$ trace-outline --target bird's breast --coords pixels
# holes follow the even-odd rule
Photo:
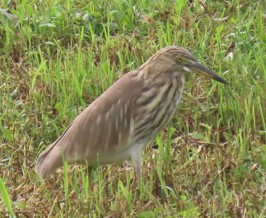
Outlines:
[[[177,77],[174,77],[170,79],[163,80],[158,80],[151,84],[144,87],[142,94],[136,102],[136,109],[134,119],[133,121],[134,127],[131,135],[135,140],[137,144],[140,141],[147,140],[151,140],[160,130],[162,128],[167,125],[174,115],[176,110],[177,106],[181,100],[182,96],[185,79],[181,76]]]

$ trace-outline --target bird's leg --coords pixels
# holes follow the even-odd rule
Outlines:
[[[86,173],[88,177],[89,180],[91,181],[93,178],[93,171],[97,168],[94,166],[92,166],[87,163],[86,162],[87,168],[86,169]]]
[[[93,170],[96,168],[89,165],[87,165],[87,172],[88,176],[91,176],[93,172]]]
[[[134,167],[135,173],[138,183],[139,185],[141,181],[141,148],[137,148],[131,155],[131,157],[132,163]]]

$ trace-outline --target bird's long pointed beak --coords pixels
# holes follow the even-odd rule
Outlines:
[[[194,63],[191,63],[189,67],[194,71],[207,77],[215,80],[224,84],[228,84],[228,82],[223,79],[223,78],[219,76],[215,73],[206,67],[200,64],[196,61],[192,62]]]

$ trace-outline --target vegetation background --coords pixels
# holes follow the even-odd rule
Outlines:
[[[266,27],[265,1],[261,0],[204,1],[190,0],[163,1],[131,0],[112,1],[98,0],[52,0],[43,1],[31,0],[0,0],[0,179],[0,217],[174,217],[266,217],[266,119]],[[143,159],[143,185],[137,189],[133,168],[129,162],[98,167],[88,179],[85,166],[67,166],[53,178],[43,181],[36,175],[34,168],[36,159],[41,152],[63,132],[73,118],[123,74],[138,67],[150,56],[160,48],[175,44],[188,48],[198,60],[225,78],[231,84],[227,86],[195,76],[188,78],[182,103],[171,126],[163,130],[152,144],[145,149]]]

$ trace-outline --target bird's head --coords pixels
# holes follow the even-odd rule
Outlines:
[[[177,46],[170,46],[164,48],[160,50],[148,60],[148,63],[150,67],[149,71],[158,72],[185,74],[187,73],[194,72],[203,75],[209,79],[213,79],[219,82],[226,84],[228,84],[224,79],[206,67],[200,64],[187,49]]]

